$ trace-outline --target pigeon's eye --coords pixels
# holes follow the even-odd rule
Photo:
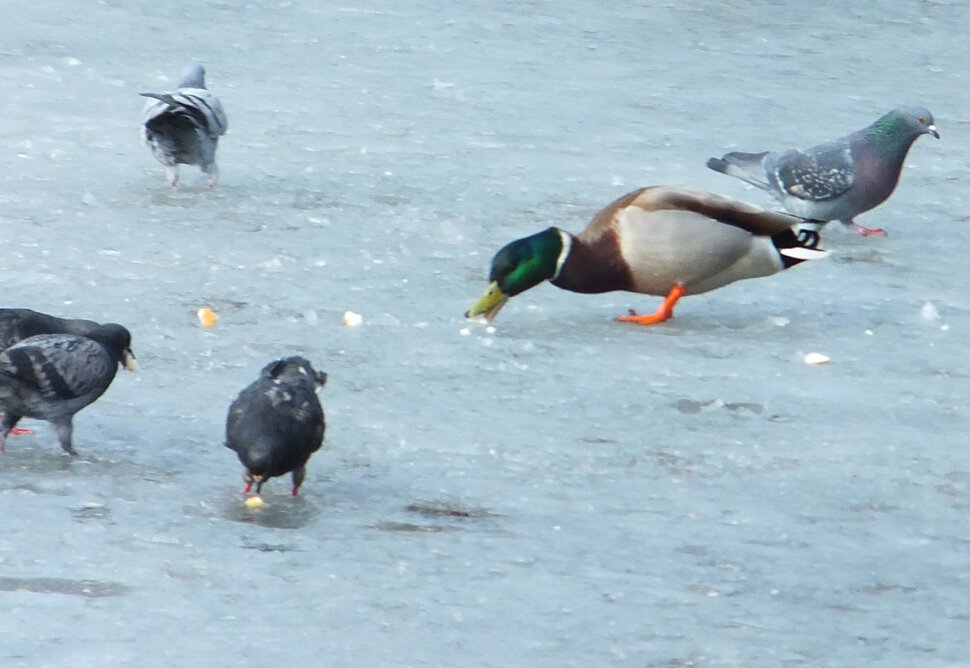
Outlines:
[[[925,124],[926,120],[924,116],[920,116],[919,118],[918,116],[918,122],[922,124]]]

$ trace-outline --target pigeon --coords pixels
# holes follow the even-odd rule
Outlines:
[[[22,340],[40,334],[50,334],[67,333],[88,336],[100,330],[102,325],[94,321],[82,319],[65,319],[28,309],[8,309],[0,309],[0,350],[5,349]],[[29,429],[13,428],[10,433],[16,435],[34,433]]]
[[[95,321],[80,319],[65,319],[29,309],[13,308],[0,308],[0,349],[5,349],[22,340],[40,334],[54,334],[67,333],[88,336],[93,332],[97,331],[103,326]]]
[[[706,163],[709,168],[740,179],[768,192],[779,201],[788,212],[801,217],[825,221],[839,220],[852,231],[863,236],[885,236],[885,230],[867,228],[854,222],[855,217],[879,205],[891,195],[897,184],[904,161],[913,142],[924,133],[940,138],[931,113],[923,107],[903,106],[888,112],[869,126],[838,139],[803,150],[769,151],[758,153],[731,152],[720,158],[712,158]]]
[[[150,99],[144,108],[142,134],[144,140],[158,161],[166,166],[166,177],[170,185],[174,187],[179,179],[178,164],[198,165],[207,176],[210,189],[218,182],[219,172],[215,157],[219,137],[227,132],[228,124],[227,116],[218,98],[205,87],[205,70],[201,64],[193,64],[187,68],[175,91],[163,93],[146,92],[139,94]]]
[[[0,352],[0,408],[3,412],[0,422],[0,452],[4,451],[6,437],[21,418],[28,417],[45,420],[54,424],[61,447],[72,456],[77,454],[72,442],[73,415],[95,401],[107,390],[114,378],[119,364],[132,372],[136,368],[129,331],[119,324],[105,324],[88,336],[72,334],[43,334],[27,338]]]
[[[325,416],[315,390],[326,383],[327,373],[316,371],[309,361],[298,355],[272,361],[262,369],[258,379],[244,389],[232,403],[227,414],[225,446],[236,452],[244,467],[245,493],[250,492],[254,483],[258,495],[264,483],[271,478],[292,473],[292,495],[297,496],[305,475],[305,466],[311,455],[322,446],[325,428]]]

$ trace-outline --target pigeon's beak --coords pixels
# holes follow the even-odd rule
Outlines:
[[[137,365],[135,357],[131,349],[126,349],[123,354],[122,363],[123,367],[127,370],[131,372],[137,371]]]
[[[940,139],[940,135],[935,125],[931,123],[926,129],[927,133],[932,135],[935,139]]]

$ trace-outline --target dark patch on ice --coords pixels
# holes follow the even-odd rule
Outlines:
[[[579,440],[582,442],[592,444],[615,444],[619,442],[615,439],[606,438],[602,437],[581,437]]]
[[[689,554],[695,556],[706,556],[710,553],[710,549],[708,546],[700,545],[684,545],[674,549],[674,551],[680,553]]]
[[[833,262],[840,264],[854,264],[858,263],[869,264],[886,264],[884,254],[878,251],[870,249],[853,254],[842,253],[834,254],[831,258]]]
[[[132,591],[132,588],[124,584],[94,580],[45,577],[22,577],[0,576],[0,591],[13,592],[27,592],[45,594],[61,594],[92,598],[98,598],[124,595]]]
[[[293,194],[292,208],[299,210],[317,210],[323,207],[327,203],[328,196],[321,191],[316,190],[298,189]]]
[[[149,197],[150,204],[153,206],[167,206],[188,209],[194,208],[202,201],[195,190],[187,188],[178,190],[170,188],[154,190]]]
[[[678,411],[685,414],[697,414],[701,412],[712,410],[723,406],[723,402],[716,400],[700,401],[688,399],[680,399],[674,404]]]
[[[306,501],[301,497],[264,496],[265,505],[261,507],[252,509],[246,507],[240,497],[224,505],[222,516],[229,520],[268,528],[287,529],[297,529],[305,527],[317,513],[317,509],[313,504]]]
[[[868,512],[883,513],[892,512],[900,510],[899,505],[880,503],[867,503],[863,504],[856,504],[848,507],[848,511],[860,513],[870,513]]]
[[[110,519],[110,508],[105,505],[97,503],[87,503],[71,509],[74,518],[78,521],[99,520]]]
[[[391,532],[437,533],[440,532],[448,532],[457,530],[457,527],[440,525],[421,525],[412,523],[388,521],[382,521],[370,526],[380,531]]]
[[[19,491],[24,491],[40,495],[67,496],[71,494],[71,491],[64,489],[47,488],[35,483],[24,483],[13,487],[12,489]]]
[[[305,551],[304,550],[291,544],[281,543],[253,542],[244,539],[241,547],[244,549],[254,550],[262,552],[277,552],[281,553]]]
[[[729,402],[725,404],[725,408],[730,411],[736,413],[741,413],[748,412],[759,415],[764,411],[764,407],[762,404],[751,402]]]
[[[916,587],[901,585],[888,584],[880,582],[872,585],[855,588],[858,592],[869,595],[880,595],[892,592],[897,592],[907,594],[911,594],[917,591]]]
[[[750,413],[761,415],[764,411],[764,407],[762,404],[753,402],[725,402],[719,399],[714,399],[705,401],[701,401],[689,399],[679,399],[674,405],[679,412],[686,414],[696,414],[723,408],[737,414]]]
[[[695,660],[691,658],[674,658],[661,662],[656,662],[647,664],[647,668],[694,668],[703,664],[706,663],[706,657],[703,656]]]
[[[22,471],[30,470],[31,474],[60,473],[71,471],[75,464],[83,464],[89,459],[83,451],[79,456],[72,457],[58,448],[53,430],[46,425],[38,426],[34,422],[31,426],[37,432],[33,435],[17,436],[8,440],[6,452],[4,456],[4,473],[18,469]],[[39,493],[53,494],[49,489]]]
[[[211,307],[217,313],[231,311],[241,311],[250,306],[249,302],[227,298],[206,298],[203,296],[197,301],[187,302],[183,302],[183,306],[190,310],[194,315],[201,305],[206,305]]]
[[[665,451],[659,450],[651,453],[656,460],[657,464],[667,470],[670,474],[678,476],[688,476],[699,475],[699,469],[703,462],[699,457],[688,458],[680,455]]]
[[[465,506],[462,504],[440,501],[417,501],[406,506],[405,510],[409,512],[416,513],[428,517],[480,518],[489,517],[493,517],[494,514],[483,508],[477,508]]]

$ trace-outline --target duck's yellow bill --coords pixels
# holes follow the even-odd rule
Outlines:
[[[497,282],[493,281],[489,285],[486,291],[469,309],[466,313],[466,318],[470,318],[483,317],[487,323],[494,318],[502,307],[508,301],[509,297],[504,294],[498,286]]]

